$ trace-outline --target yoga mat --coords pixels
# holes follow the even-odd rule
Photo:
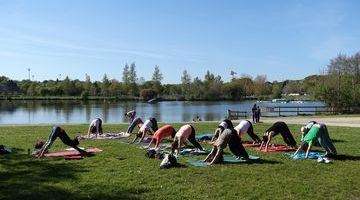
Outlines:
[[[198,150],[189,148],[186,148],[182,149],[179,153],[177,157],[184,156],[184,157],[191,156],[206,155],[210,153],[210,150],[205,149],[205,148],[201,151],[202,150]],[[172,154],[170,153],[172,152],[164,150],[166,151],[163,151],[163,153],[170,154]]]
[[[184,149],[182,149],[179,154],[179,155],[184,156],[193,156],[202,155],[206,155],[210,153],[210,150],[205,149],[201,150],[197,150],[186,148]]]
[[[152,138],[150,137],[145,137],[140,144],[143,143],[150,143],[150,142]],[[131,144],[132,141],[123,141],[120,143],[125,144]],[[134,143],[137,144],[139,144],[137,142],[138,140]]]
[[[294,148],[283,145],[270,145],[272,146],[268,146],[268,151],[266,152],[283,152],[295,150]],[[265,152],[265,147],[262,147],[261,151],[264,152]],[[259,148],[256,148],[256,150],[260,151]]]
[[[81,156],[80,152],[76,151],[77,150],[68,151],[64,150],[66,151],[62,151],[49,153],[44,154],[46,158],[47,157],[57,157],[74,156]],[[104,151],[98,148],[88,148],[90,149],[86,149],[86,152],[90,153],[94,153]]]
[[[199,133],[195,135],[196,140],[211,140],[213,136],[213,134],[211,133]]]
[[[71,148],[64,149],[67,151],[73,151],[77,149],[75,149],[71,147]],[[86,149],[83,147],[78,147],[79,149],[84,150]]]
[[[253,142],[247,141],[243,141],[242,144],[244,147],[258,147],[261,145],[256,143],[254,144]]]
[[[284,155],[293,159],[293,160],[304,159],[305,159],[305,154],[307,153],[301,152],[296,155],[294,156],[296,157],[290,157],[294,154],[292,153],[285,153]],[[325,155],[318,152],[310,152],[308,156],[308,159],[316,159],[320,158],[325,157]]]
[[[83,156],[64,156],[64,159],[67,160],[78,160],[83,159]]]
[[[249,160],[246,160],[242,158],[238,159],[234,156],[224,156],[224,162],[221,164],[230,164],[241,163],[245,163],[257,160],[260,158],[256,156],[253,156],[249,155]],[[208,166],[207,163],[208,162],[204,162],[201,160],[188,160],[187,162],[192,165],[198,167],[204,167]]]
[[[89,138],[87,135],[83,136],[83,138],[88,139],[117,139],[126,138],[130,136],[131,134],[123,132],[119,132],[121,133],[105,133],[100,135],[99,133],[96,138],[96,134],[90,134]]]
[[[171,148],[171,144],[165,144],[161,145],[157,148],[153,147],[155,146],[148,148],[148,145],[142,146],[139,148],[143,149],[152,150],[159,151],[167,149],[170,149]]]

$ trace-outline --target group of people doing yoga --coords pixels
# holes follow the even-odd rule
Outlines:
[[[268,147],[272,138],[280,133],[285,143],[293,148],[297,148],[295,140],[286,123],[281,121],[276,122],[264,132],[263,139],[262,141],[254,134],[253,127],[250,121],[246,120],[241,121],[238,126],[234,127],[230,120],[224,120],[219,125],[214,134],[212,141],[215,141],[212,149],[209,155],[203,160],[212,164],[222,162],[223,158],[223,150],[228,145],[231,152],[236,156],[244,159],[248,159],[248,155],[241,142],[242,137],[246,132],[253,139],[254,143],[260,143],[259,151],[260,150],[265,147],[265,153],[268,149]],[[307,158],[313,145],[318,144],[326,151],[325,157],[332,157],[336,155],[337,151],[330,138],[328,132],[326,125],[315,121],[310,121],[307,125],[301,128],[302,137],[300,146],[292,156],[297,155],[302,150],[306,151],[305,158]]]
[[[281,121],[276,122],[263,133],[262,141],[254,132],[253,124],[248,120],[241,120],[239,124],[234,127],[231,120],[225,119],[218,125],[210,142],[212,145],[212,149],[204,161],[210,164],[221,163],[223,160],[223,151],[228,145],[231,152],[239,158],[247,159],[250,157],[242,144],[242,139],[247,132],[254,144],[260,144],[259,150],[263,148],[267,152],[271,139],[277,135],[280,134],[287,145],[296,149],[294,156],[302,150],[306,152],[305,158],[308,157],[311,147],[315,145],[319,145],[326,150],[326,156],[330,157],[337,154],[336,150],[329,136],[327,128],[325,124],[310,121],[307,125],[301,128],[301,145],[297,148],[296,142],[286,123]],[[131,134],[137,125],[139,129],[132,143],[140,143],[147,134],[153,135],[148,147],[155,143],[155,148],[159,147],[162,139],[169,137],[173,139],[171,146],[171,152],[178,154],[187,140],[197,149],[203,150],[202,146],[198,142],[195,137],[195,130],[192,125],[186,124],[180,127],[178,131],[171,125],[167,124],[159,128],[156,119],[151,117],[143,122],[140,118],[136,117],[136,111],[129,111],[124,115],[130,119],[130,125],[126,132]],[[77,147],[79,143],[79,137],[75,137],[74,139],[70,139],[63,128],[59,127],[54,127],[51,132],[46,142],[40,141],[36,143],[35,148],[36,150],[35,155],[42,158],[54,142],[58,137],[65,144],[77,150],[82,154],[87,155],[86,151],[82,150]],[[91,134],[103,134],[102,121],[100,118],[95,118],[90,124],[88,131],[88,137]]]

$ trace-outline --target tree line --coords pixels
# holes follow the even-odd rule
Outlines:
[[[208,70],[203,78],[197,76],[192,78],[187,70],[182,71],[180,84],[162,84],[163,76],[158,66],[154,66],[154,69],[151,80],[146,80],[142,77],[138,78],[135,63],[127,64],[123,67],[121,81],[114,79],[110,80],[105,73],[101,81],[92,81],[89,75],[85,74],[85,82],[77,79],[72,80],[68,76],[63,80],[56,80],[34,81],[28,80],[16,81],[3,76],[0,77],[0,93],[4,96],[14,96],[12,95],[43,97],[52,96],[76,96],[85,99],[96,96],[99,97],[117,97],[140,98],[146,100],[154,98],[185,100],[241,100],[246,98],[261,99],[281,98],[287,95],[289,96],[293,94],[307,95],[307,99],[321,100],[334,107],[349,107],[360,106],[360,52],[354,55],[348,56],[341,54],[331,60],[327,67],[325,74],[309,76],[301,80],[289,80],[278,82],[279,81],[268,82],[266,75],[258,75],[254,78],[246,74],[242,74],[238,77],[234,77],[228,82],[224,82],[221,76],[212,73]],[[236,74],[232,71],[231,75]]]

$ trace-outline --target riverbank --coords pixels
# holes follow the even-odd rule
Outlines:
[[[360,115],[329,115],[323,116],[299,116],[277,117],[261,117],[261,124],[271,124],[277,121],[283,121],[289,124],[299,125],[303,125],[312,120],[324,123],[329,126],[350,127],[360,127]],[[0,124],[0,127],[6,127],[27,126],[48,126],[54,124],[49,123],[29,124],[23,123],[25,124]],[[87,125],[84,123],[56,123],[59,125]],[[158,123],[173,124],[178,124],[176,125],[194,122],[160,122]],[[103,123],[106,125],[115,125],[127,126],[129,123],[117,123],[119,124],[111,123]],[[209,123],[218,123],[218,121],[201,121],[194,124]],[[234,124],[238,123],[242,120],[232,120]],[[252,121],[252,119],[248,118],[246,119]]]

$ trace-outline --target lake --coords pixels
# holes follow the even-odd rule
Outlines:
[[[165,101],[152,104],[133,101],[72,101],[68,100],[64,101],[39,100],[31,101],[28,100],[24,101],[20,100],[6,101],[0,101],[0,124],[39,124],[43,123],[48,124],[79,123],[88,123],[94,118],[100,117],[106,123],[123,123],[128,121],[124,116],[124,112],[134,109],[137,111],[137,115],[143,119],[153,116],[160,122],[188,122],[197,116],[206,121],[219,121],[223,119],[227,116],[227,110],[246,111],[251,114],[251,109],[254,103],[263,108],[267,107],[282,106],[323,106],[323,102],[292,102],[284,104],[279,103],[248,101],[219,101],[215,102],[199,101]],[[287,115],[292,115],[295,113],[287,113]],[[312,114],[310,111],[305,114]],[[262,115],[267,115],[264,111]]]

